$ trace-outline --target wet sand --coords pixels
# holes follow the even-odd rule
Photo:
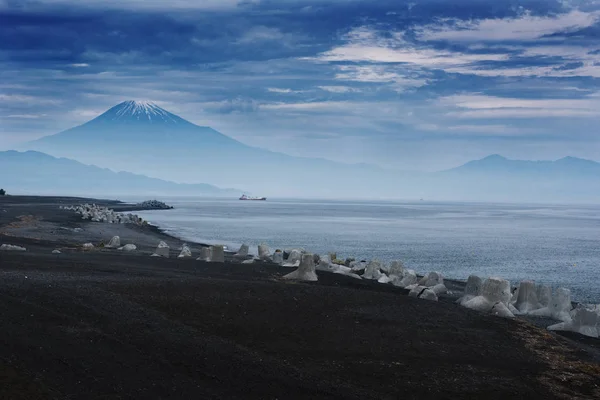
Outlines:
[[[407,297],[406,290],[319,271],[316,283],[292,283],[280,278],[291,270],[266,264],[240,265],[229,260],[224,264],[212,264],[186,259],[149,257],[160,239],[169,242],[173,258],[182,242],[153,228],[86,222],[71,211],[59,210],[58,205],[73,205],[92,201],[66,198],[0,197],[0,242],[27,247],[26,253],[0,252],[0,398],[13,399],[160,399],[217,398],[294,399],[499,398],[551,399],[556,398],[600,398],[600,354],[597,340],[572,334],[557,335],[524,320],[507,320],[463,309],[447,298],[437,303]],[[133,243],[139,247],[133,254],[106,249],[82,251],[81,243],[107,241],[114,235],[120,235],[122,244]],[[94,201],[117,209],[131,206]],[[192,244],[196,256],[202,244]],[[61,255],[50,253],[60,247]]]

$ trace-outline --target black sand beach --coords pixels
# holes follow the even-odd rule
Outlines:
[[[477,313],[454,305],[450,299],[435,303],[408,297],[403,289],[318,271],[319,283],[292,283],[280,279],[291,270],[270,265],[212,264],[197,261],[150,257],[160,239],[169,242],[173,258],[182,242],[154,228],[86,222],[72,212],[59,209],[59,205],[75,205],[92,200],[66,198],[0,197],[0,243],[25,246],[27,253],[0,252],[0,399],[193,399],[216,398],[292,399],[296,398],[383,399],[409,398],[600,399],[600,347],[597,340],[572,334],[557,335],[524,320],[509,320]],[[83,251],[81,243],[106,241],[118,234],[123,244],[134,243],[139,249],[132,254],[106,249]],[[129,210],[132,206],[94,200],[117,210]],[[62,249],[60,255],[50,254],[54,248]],[[195,255],[202,244],[192,244]]]

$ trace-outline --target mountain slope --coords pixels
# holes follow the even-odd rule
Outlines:
[[[128,101],[116,106],[89,122],[60,133],[42,138],[25,146],[23,150],[34,150],[91,164],[182,182],[206,182],[238,188],[261,195],[284,194],[288,196],[299,196],[309,193],[314,196],[347,195],[358,190],[365,192],[382,188],[393,193],[387,182],[395,177],[397,173],[363,165],[342,164],[320,159],[295,157],[249,146],[222,134],[208,127],[197,126],[151,103]]]
[[[22,152],[12,151],[0,152],[0,171],[15,171],[15,173],[3,173],[0,177],[0,186],[12,193],[67,194],[92,195],[162,195],[229,195],[240,193],[229,189],[223,189],[207,184],[196,184],[188,185],[175,183],[126,172],[115,172],[64,158],[56,158],[43,153],[32,151]]]

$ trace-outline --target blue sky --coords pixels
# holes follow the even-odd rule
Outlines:
[[[443,169],[494,153],[521,159],[555,159],[569,155],[600,161],[600,1],[537,1],[429,0],[425,1],[353,0],[203,0],[56,0],[38,1],[0,0],[0,148],[6,148],[86,122],[119,102],[130,99],[149,100],[199,125],[208,125],[243,142],[295,155],[323,157],[346,162],[367,162],[395,168],[429,170]]]

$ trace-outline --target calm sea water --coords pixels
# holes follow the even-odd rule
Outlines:
[[[175,210],[143,212],[139,215],[170,233],[185,240],[228,245],[233,251],[244,242],[254,246],[266,242],[272,249],[300,247],[315,253],[337,252],[339,258],[376,259],[383,261],[401,260],[409,267],[420,273],[439,270],[447,278],[465,279],[472,273],[483,277],[500,276],[514,283],[527,279],[570,288],[576,301],[600,302],[600,206],[560,206],[418,202],[414,203],[269,200],[262,203],[228,199],[180,198],[176,199],[162,199],[175,206]]]

